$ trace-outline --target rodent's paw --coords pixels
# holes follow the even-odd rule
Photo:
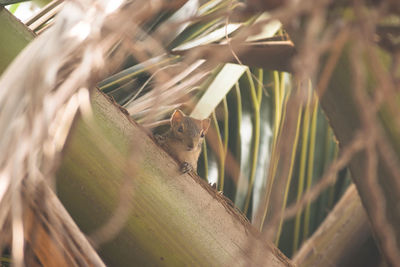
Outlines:
[[[209,184],[212,188],[216,190],[217,188],[217,184],[215,183],[209,183]]]
[[[180,167],[180,171],[183,173],[187,173],[194,170],[193,166],[189,163],[187,162],[183,162]]]

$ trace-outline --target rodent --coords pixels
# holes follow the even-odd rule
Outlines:
[[[181,163],[181,171],[186,172],[193,171],[197,173],[197,164],[199,156],[201,152],[203,141],[210,125],[210,119],[198,120],[184,114],[181,110],[177,109],[173,113],[170,119],[170,129],[164,134],[155,136],[156,141],[173,157]]]

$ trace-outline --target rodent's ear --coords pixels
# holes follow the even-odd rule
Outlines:
[[[170,122],[171,120],[171,124],[176,125],[176,124],[180,124],[185,116],[183,112],[181,110],[177,109],[178,110],[175,110],[171,117]]]
[[[207,119],[202,120],[202,129],[205,135],[206,131],[207,132],[210,125],[211,120],[209,118]]]

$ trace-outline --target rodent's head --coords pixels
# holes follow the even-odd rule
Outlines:
[[[210,119],[198,120],[185,115],[180,109],[176,109],[170,119],[171,129],[174,135],[177,139],[181,140],[187,150],[190,151],[196,149],[200,147],[203,141],[208,129],[210,125]]]

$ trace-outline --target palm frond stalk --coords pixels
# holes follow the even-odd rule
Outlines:
[[[367,216],[362,205],[354,184],[347,189],[345,193],[332,211],[311,237],[307,240],[293,258],[294,262],[300,266],[323,266],[330,265],[347,267],[354,266],[377,266],[382,259],[373,239],[371,229],[368,223]]]

